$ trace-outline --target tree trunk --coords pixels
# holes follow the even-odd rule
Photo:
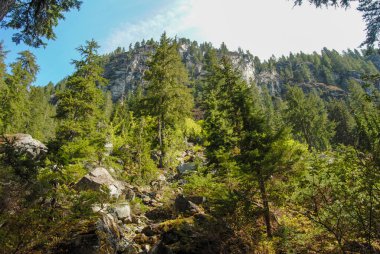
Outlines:
[[[271,238],[272,236],[272,231],[270,219],[270,211],[268,199],[265,184],[262,174],[260,169],[257,173],[258,175],[258,179],[260,192],[263,205],[264,213],[264,218],[266,226],[266,230],[268,238]]]
[[[0,22],[2,21],[9,11],[12,6],[14,5],[16,0],[1,0],[0,9]]]
[[[161,117],[159,117],[158,122],[158,131],[159,147],[160,152],[159,159],[159,168],[162,168],[163,166],[163,142],[162,131],[163,133],[162,126],[162,122]]]

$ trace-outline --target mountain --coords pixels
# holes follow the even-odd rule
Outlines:
[[[266,87],[272,96],[283,96],[286,84],[300,86],[306,93],[316,88],[323,97],[340,97],[344,95],[351,80],[362,82],[363,76],[380,73],[380,56],[376,54],[370,54],[366,51],[348,50],[342,53],[324,48],[320,53],[306,54],[302,52],[277,58],[273,56],[269,59],[263,61],[249,52],[241,49],[237,51],[229,51],[223,43],[217,50],[219,56],[226,54],[231,58],[234,65],[241,73],[242,78],[249,84],[255,83],[262,88]],[[111,93],[114,101],[127,96],[129,92],[134,91],[140,86],[144,87],[145,82],[143,78],[144,72],[147,68],[146,64],[157,43],[152,40],[139,42],[127,50],[120,48],[103,57],[105,72],[104,76],[110,81],[107,88]],[[204,57],[205,53],[214,46],[209,43],[200,43],[182,38],[178,40],[178,49],[189,74],[191,82],[188,86],[201,87],[206,65]]]

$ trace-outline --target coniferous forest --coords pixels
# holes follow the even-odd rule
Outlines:
[[[59,82],[40,86],[34,85],[39,69],[36,57],[29,51],[20,51],[14,63],[6,64],[7,50],[0,46],[0,253],[90,253],[152,254],[177,253],[195,254],[208,253],[380,253],[380,57],[378,48],[379,28],[378,1],[361,0],[359,8],[367,24],[367,35],[362,48],[340,52],[327,48],[311,54],[296,52],[263,60],[244,50],[230,51],[226,45],[217,46],[162,34],[160,39],[137,42],[126,49],[121,47],[108,54],[99,54],[99,44],[92,39],[77,48],[80,57],[72,61],[75,71]],[[32,47],[42,46],[55,37],[53,29],[66,11],[81,6],[79,1],[6,1],[1,2],[0,15],[3,28],[20,29],[13,39],[15,43],[23,42]],[[351,1],[310,1],[317,7],[328,5],[347,7]],[[122,68],[124,77],[119,77]]]

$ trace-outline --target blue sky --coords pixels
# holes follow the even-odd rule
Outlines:
[[[177,35],[202,42],[207,41],[217,46],[224,41],[231,50],[240,47],[264,59],[272,55],[279,56],[301,51],[308,53],[320,50],[324,47],[333,48],[339,51],[358,47],[365,36],[364,30],[365,26],[361,19],[360,13],[353,8],[347,10],[330,8],[317,9],[307,5],[293,8],[292,1],[284,0],[106,0],[84,0],[80,11],[73,11],[67,14],[65,20],[60,22],[55,31],[58,39],[49,42],[47,47],[38,49],[29,48],[24,45],[16,45],[11,42],[12,30],[0,30],[0,40],[4,41],[5,48],[10,51],[7,56],[7,63],[13,62],[17,56],[17,52],[28,49],[36,55],[40,70],[35,85],[45,85],[50,81],[55,83],[73,72],[73,68],[70,63],[72,59],[77,59],[78,55],[75,49],[87,40],[94,39],[101,45],[100,53],[107,53],[119,46],[128,48],[129,44],[143,39],[158,38],[164,30],[171,36]]]

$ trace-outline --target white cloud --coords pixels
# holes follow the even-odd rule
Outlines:
[[[118,46],[127,46],[131,43],[145,39],[153,38],[157,39],[164,30],[171,36],[177,35],[195,40],[212,42],[216,47],[224,41],[230,49],[243,48],[262,58],[268,58],[273,54],[277,56],[291,52],[303,51],[307,52],[318,51],[324,47],[340,50],[358,47],[364,38],[364,24],[361,20],[360,13],[353,8],[347,10],[341,9],[317,9],[308,5],[293,8],[292,1],[282,0],[178,0],[168,8],[164,8],[146,20],[133,23],[126,23],[113,30],[106,42],[106,51],[114,50]]]

